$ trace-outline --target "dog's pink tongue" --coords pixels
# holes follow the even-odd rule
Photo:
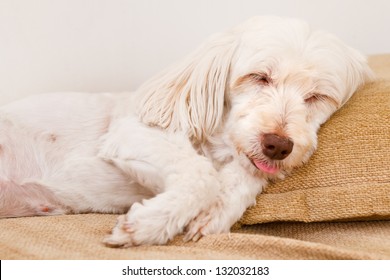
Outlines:
[[[253,161],[256,167],[260,170],[266,173],[272,174],[276,174],[274,173],[278,172],[278,168],[267,164],[266,162],[254,159]]]

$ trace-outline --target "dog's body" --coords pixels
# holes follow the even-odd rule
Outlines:
[[[163,244],[187,228],[187,239],[196,239],[205,234],[225,232],[239,219],[247,207],[255,203],[255,197],[266,185],[269,179],[282,178],[294,168],[307,161],[316,148],[316,134],[319,127],[372,75],[363,57],[329,34],[311,31],[306,24],[298,20],[264,17],[251,20],[228,32],[213,38],[181,64],[149,81],[133,94],[95,94],[79,93],[51,94],[30,98],[7,105],[0,110],[0,216],[5,217],[95,212],[112,213],[124,213],[130,208],[126,216],[122,216],[106,243],[111,246],[149,244]]]

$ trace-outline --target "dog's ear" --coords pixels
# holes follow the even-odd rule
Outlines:
[[[229,77],[230,66],[232,61],[236,46],[234,34],[228,33],[216,35],[209,40],[180,64],[175,66],[163,73],[146,82],[138,91],[140,100],[139,113],[143,122],[171,130],[184,130],[189,136],[201,141],[205,139],[213,133],[221,123],[224,112],[224,108],[228,102],[226,98],[226,87]]]
[[[356,50],[350,47],[346,46],[345,53],[345,57],[347,61],[346,66],[347,64],[347,75],[346,79],[347,83],[346,94],[343,99],[341,105],[345,104],[356,91],[358,89],[363,85],[367,83],[373,82],[376,78],[374,73],[368,65],[366,57]]]

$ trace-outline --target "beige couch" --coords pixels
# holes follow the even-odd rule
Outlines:
[[[307,165],[297,170],[286,180],[272,184],[258,197],[256,206],[249,209],[229,234],[207,236],[196,242],[183,243],[182,237],[178,237],[166,246],[149,246],[121,249],[106,248],[101,241],[117,221],[115,215],[92,214],[48,217],[13,218],[0,220],[0,259],[390,259],[390,210],[390,55],[370,56],[370,63],[378,77],[377,81],[364,87],[338,112],[320,129],[318,150]]]

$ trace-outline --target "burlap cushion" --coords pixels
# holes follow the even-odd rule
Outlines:
[[[357,92],[347,104],[339,111],[320,129],[318,149],[307,165],[295,171],[291,176],[284,180],[270,185],[257,199],[257,205],[247,210],[240,222],[242,224],[252,224],[276,221],[301,221],[306,222],[340,220],[385,219],[390,217],[390,79],[380,79]]]

